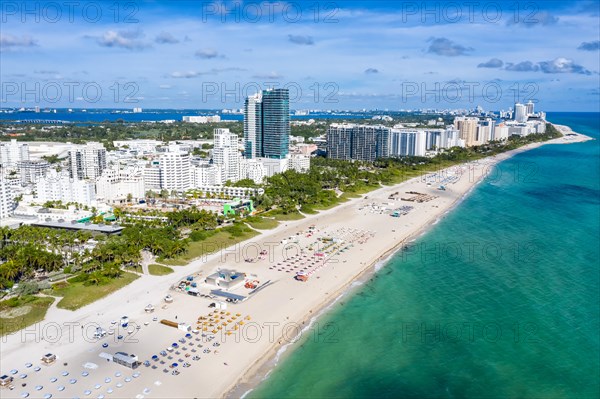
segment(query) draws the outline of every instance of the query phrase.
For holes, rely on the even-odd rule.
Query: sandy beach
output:
[[[573,132],[567,126],[555,125],[565,136],[548,142],[533,144],[492,157],[424,175],[394,186],[384,187],[334,208],[297,221],[287,222],[250,240],[175,269],[175,273],[163,277],[144,275],[123,289],[74,312],[51,307],[44,321],[10,336],[2,337],[0,373],[12,376],[14,389],[0,388],[0,398],[36,397],[88,397],[151,398],[238,397],[263,376],[262,367],[275,357],[281,347],[297,340],[300,334],[310,334],[313,339],[322,339],[327,333],[319,329],[318,321],[309,327],[312,318],[378,263],[425,231],[464,198],[495,164],[516,154],[547,144],[564,144],[585,141],[591,138]],[[205,285],[204,279],[219,269],[233,269],[246,275],[245,280],[260,287],[254,293],[243,285],[230,292],[247,298],[237,304],[227,303],[227,309],[208,308],[216,299],[189,295],[172,287],[192,275],[202,295],[217,287]],[[113,354],[119,351],[135,354],[143,364],[133,370],[107,360],[102,353]],[[196,332],[189,333],[159,323],[162,319],[189,324]],[[53,365],[43,365],[40,359],[46,353],[57,354],[58,360]],[[114,333],[98,339],[92,337],[97,326]],[[129,325],[123,329],[118,322],[123,315],[129,316]],[[309,278],[306,282],[295,281],[294,276],[300,271]],[[151,313],[145,312],[144,308],[151,303],[155,310]],[[168,304],[164,299],[169,294],[174,300]],[[398,211],[399,217],[389,216],[392,211]]]

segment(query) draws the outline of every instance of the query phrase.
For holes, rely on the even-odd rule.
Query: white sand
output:
[[[292,340],[318,311],[346,290],[348,286],[380,260],[434,224],[479,182],[490,166],[517,153],[546,144],[538,143],[477,162],[455,167],[441,173],[445,177],[455,174],[461,177],[454,183],[446,184],[446,191],[437,190],[439,183],[426,185],[424,177],[413,179],[396,186],[383,188],[334,208],[298,221],[288,222],[234,248],[192,262],[186,267],[175,267],[175,273],[165,277],[144,276],[118,292],[74,312],[51,307],[44,322],[2,339],[0,373],[5,374],[16,368],[14,390],[0,389],[0,397],[13,398],[26,391],[33,397],[42,397],[49,392],[54,397],[86,397],[86,390],[91,390],[89,397],[146,397],[150,398],[179,397],[223,397],[240,382],[250,380],[261,365],[274,356],[278,348]],[[209,314],[211,300],[170,291],[169,287],[189,275],[200,273],[204,278],[219,267],[236,269],[263,283],[271,279],[273,283],[251,296],[244,302],[229,306],[224,321],[231,320],[228,329],[241,320],[245,322],[228,336],[219,331],[213,341],[195,341],[201,335],[193,335],[192,342],[197,353],[191,353],[192,346],[186,341],[186,349],[162,365],[150,361],[158,366],[156,370],[142,366],[134,371],[100,358],[99,353],[122,351],[137,354],[143,362],[183,337],[185,333],[152,321],[153,317],[194,324],[198,318]],[[293,280],[295,273],[268,269],[304,248],[307,255],[312,256],[317,249],[307,250],[308,245],[317,237],[337,235],[349,238],[350,230],[365,232],[366,242],[357,241],[347,251],[332,255],[323,267],[311,275],[308,283]],[[116,334],[96,341],[91,338],[97,322],[107,330],[112,320],[117,320],[123,315],[128,315],[132,323],[142,327],[130,336],[122,330],[125,340],[116,340]],[[371,213],[365,205],[373,203],[392,208],[407,205],[415,207],[409,214],[396,218],[389,216],[389,212]],[[390,194],[399,192],[399,197],[408,197],[407,190],[438,196],[432,201],[419,203],[387,199]],[[561,144],[588,140],[587,136],[577,135],[556,139],[546,143]],[[41,366],[40,357],[49,351],[59,356],[58,362],[50,366]],[[256,257],[259,249],[269,250],[267,259],[251,263],[244,262],[245,257]],[[298,237],[299,243],[287,247],[278,243],[290,236]],[[171,375],[168,364],[178,362],[180,375]],[[144,313],[144,308],[149,302],[157,308],[153,314]],[[169,293],[175,298],[173,303],[166,305],[162,299]],[[242,287],[233,292],[247,297],[250,290]],[[305,237],[311,224],[318,229],[312,237]],[[86,325],[89,339],[84,339],[80,324]],[[562,132],[571,133],[569,128],[556,125]],[[189,362],[191,367],[183,368],[180,359]],[[79,323],[70,330],[67,323]],[[70,378],[77,378],[77,383],[69,384]],[[105,350],[100,345],[105,342],[110,345]],[[235,320],[230,318],[237,313],[242,315]],[[34,363],[31,368],[24,367],[27,362]],[[202,357],[197,361],[191,360],[194,355]],[[23,373],[28,374],[24,380],[18,376]],[[44,387],[38,392],[35,388],[38,384]],[[62,371],[70,372],[68,376],[61,376]],[[169,374],[161,372],[167,366]],[[64,391],[57,390],[60,385],[65,387]],[[42,369],[33,371],[38,364]],[[89,376],[80,375],[85,370]]]

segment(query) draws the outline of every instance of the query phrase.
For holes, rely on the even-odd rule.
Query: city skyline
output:
[[[507,109],[516,102],[543,102],[547,111],[596,111],[600,65],[598,58],[597,3],[583,1],[570,4],[523,2],[482,3],[478,6],[457,2],[455,9],[438,2],[421,3],[349,2],[312,3],[308,2],[232,2],[122,3],[116,8],[105,2],[93,3],[95,7],[68,9],[64,3],[40,2],[4,3],[1,10],[3,26],[0,48],[2,55],[2,107],[101,108],[127,108],[196,109],[242,108],[246,96],[270,87],[289,88],[291,109],[373,109],[466,108]],[[44,58],[43,68],[37,61]]]

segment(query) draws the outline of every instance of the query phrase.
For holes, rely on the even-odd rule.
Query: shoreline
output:
[[[361,286],[381,270],[385,268],[392,258],[402,251],[413,242],[425,235],[440,221],[457,208],[475,189],[487,176],[482,173],[469,189],[461,196],[444,212],[436,217],[432,224],[429,220],[425,221],[421,229],[406,238],[389,249],[376,260],[362,270],[328,299],[323,302],[317,309],[312,309],[304,317],[310,319],[309,325],[294,339],[300,340],[303,333],[311,327],[314,322],[321,318],[342,298],[353,295],[353,289]],[[287,348],[300,341],[295,341],[280,345],[275,345],[260,359],[253,365],[226,391],[218,397],[227,398],[244,398],[257,388],[256,387],[266,380],[277,365],[283,360],[278,353],[284,348],[287,356],[293,355]],[[549,144],[567,144],[595,140],[588,136],[576,133],[569,126],[551,124],[562,133],[563,137],[543,142],[534,143],[491,157],[484,158],[475,162],[492,161],[486,165],[496,165],[518,154]],[[564,142],[567,134],[577,134],[577,141]],[[411,179],[394,186],[399,187],[413,179]],[[562,139],[563,142],[555,142]],[[359,285],[354,286],[358,281]],[[380,267],[376,266],[381,263]]]
[[[165,346],[181,337],[182,333],[151,322],[152,315],[143,314],[143,307],[151,302],[156,308],[154,317],[190,321],[208,311],[199,309],[213,301],[193,297],[169,290],[170,286],[186,276],[202,272],[202,278],[222,267],[239,269],[262,281],[274,281],[271,285],[251,296],[247,301],[228,307],[230,311],[252,315],[252,321],[261,335],[260,340],[254,342],[241,330],[228,339],[225,334],[217,335],[222,345],[214,353],[203,355],[201,360],[188,369],[181,369],[181,376],[176,377],[142,367],[137,382],[145,382],[144,395],[148,397],[238,397],[257,386],[282,358],[292,353],[297,334],[286,335],[286,326],[294,323],[301,336],[340,299],[352,294],[354,288],[382,269],[403,246],[419,238],[459,205],[485,177],[485,168],[525,151],[547,144],[563,144],[588,140],[587,136],[580,135],[575,139],[559,138],[544,142],[534,143],[494,156],[425,174],[393,186],[384,186],[333,208],[296,221],[286,222],[247,241],[225,250],[174,268],[175,273],[164,277],[144,276],[122,289],[74,312],[52,308],[38,327],[51,323],[70,322],[107,324],[125,314],[140,324],[146,320],[149,324],[141,328],[136,342],[118,341],[109,337],[110,348],[138,354],[142,361]],[[279,257],[273,249],[282,249],[279,243],[299,230],[305,230],[310,225],[317,225],[320,236],[351,228],[374,231],[364,242],[357,242],[348,254],[340,253],[305,283],[294,281],[289,274],[269,268],[279,260],[285,263],[285,251]],[[47,337],[30,336],[24,331],[2,339],[3,374],[13,367],[21,369],[24,362],[38,359],[42,353],[52,352],[69,359],[66,367],[70,372],[98,361],[99,343],[90,348],[90,341],[68,339],[64,336],[54,343]],[[399,188],[429,193],[437,197],[430,202],[412,204],[416,208],[407,215],[396,218],[362,210],[370,202],[389,201],[388,195]],[[425,185],[425,177],[432,174],[443,174],[450,170],[460,178],[443,192]],[[252,245],[269,248],[269,260],[245,264],[239,254]],[[142,391],[131,382],[121,388],[119,397],[135,397]],[[94,373],[107,373],[124,369],[111,363],[92,364],[96,367]],[[18,397],[20,390],[9,391],[1,390],[0,397]],[[264,337],[268,323],[273,324],[274,339]],[[169,292],[176,301],[172,304],[164,304],[161,300]],[[57,396],[79,396],[81,392],[66,391]],[[33,386],[39,375],[30,375],[28,382]],[[467,180],[466,170],[475,181]],[[307,241],[302,233],[300,241]],[[195,387],[202,387],[201,395]]]

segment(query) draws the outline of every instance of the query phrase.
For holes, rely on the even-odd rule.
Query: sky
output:
[[[487,110],[506,110],[517,102],[535,101],[537,109],[549,111],[600,111],[600,3],[596,1],[497,1],[471,0],[447,2],[389,1],[179,1],[19,1],[3,0],[0,4],[0,106],[5,107],[214,109],[241,108],[245,97],[268,87],[289,88],[291,109],[387,109],[392,110],[473,108],[480,106]]]

